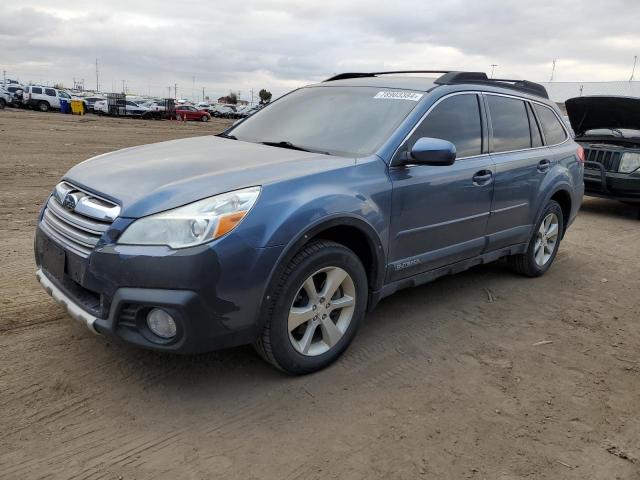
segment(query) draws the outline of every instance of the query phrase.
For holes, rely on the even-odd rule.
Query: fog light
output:
[[[152,332],[162,338],[169,339],[176,335],[176,324],[172,316],[162,309],[154,308],[147,314],[147,325]]]

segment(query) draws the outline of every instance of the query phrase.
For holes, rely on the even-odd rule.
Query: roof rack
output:
[[[546,88],[543,85],[525,80],[503,79],[488,78],[485,72],[468,72],[436,70],[407,70],[405,71],[390,71],[363,73],[345,73],[339,74],[325,80],[326,82],[354,78],[360,78],[373,77],[381,75],[414,73],[443,74],[433,82],[440,85],[469,84],[478,84],[501,87],[526,93],[538,96],[545,98],[549,98]]]

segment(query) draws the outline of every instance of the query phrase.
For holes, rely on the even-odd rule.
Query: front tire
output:
[[[47,102],[43,101],[40,101],[38,104],[38,110],[42,112],[46,112],[49,110],[50,106]]]
[[[209,117],[207,115],[203,115],[201,118],[202,122],[207,122],[209,121]]]
[[[564,222],[562,209],[558,203],[552,200],[547,204],[539,218],[533,231],[526,253],[508,257],[508,262],[513,270],[522,275],[530,277],[537,277],[543,275],[551,266],[557,254],[564,231]]]
[[[366,310],[368,288],[366,273],[362,264],[353,251],[335,242],[320,240],[306,245],[290,262],[282,274],[269,298],[263,331],[254,345],[258,353],[268,362],[287,373],[297,375],[312,373],[326,367],[337,359],[346,349],[353,339]]]

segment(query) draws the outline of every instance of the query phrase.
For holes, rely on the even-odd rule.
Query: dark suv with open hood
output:
[[[308,373],[328,365],[347,348],[367,310],[395,291],[505,257],[516,271],[531,277],[542,275],[551,267],[564,234],[580,208],[583,192],[582,148],[575,143],[543,86],[526,81],[490,80],[484,73],[448,72],[434,80],[430,71],[411,77],[379,73],[344,73],[326,81],[291,92],[221,134],[141,146],[99,156],[73,167],[55,188],[42,211],[36,234],[37,277],[45,289],[75,317],[96,332],[142,347],[171,352],[190,353],[252,343],[265,359],[289,373]]]
[[[640,204],[640,98],[616,96],[586,96],[573,98],[566,101],[567,112],[578,143],[585,149],[585,191],[586,195],[605,197]]]

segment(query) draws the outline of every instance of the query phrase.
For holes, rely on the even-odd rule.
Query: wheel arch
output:
[[[308,243],[317,239],[325,239],[339,243],[349,248],[360,258],[367,274],[369,291],[376,291],[382,288],[386,266],[386,255],[380,235],[366,220],[351,214],[340,214],[321,219],[306,228],[293,238],[285,247],[279,257],[269,277],[264,301],[270,301],[269,297],[279,276],[294,256]]]

